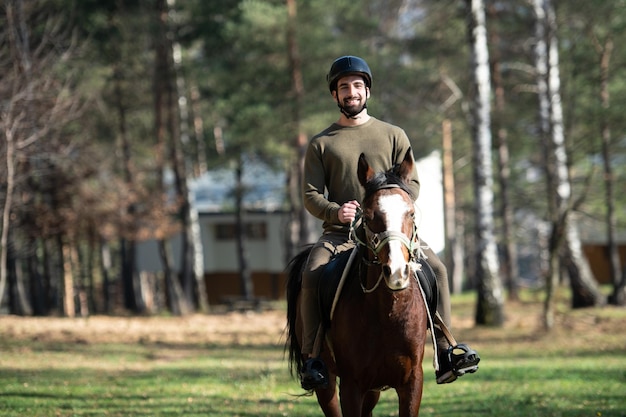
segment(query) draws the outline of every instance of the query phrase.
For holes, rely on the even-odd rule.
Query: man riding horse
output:
[[[301,347],[304,365],[300,371],[301,386],[308,391],[327,384],[325,366],[319,357],[323,334],[318,299],[318,290],[326,265],[338,254],[353,249],[355,244],[350,237],[350,226],[359,211],[364,191],[357,178],[358,155],[364,154],[375,171],[385,171],[400,163],[411,145],[405,131],[398,127],[382,121],[368,114],[367,105],[372,85],[372,75],[369,67],[363,59],[353,56],[342,56],[334,61],[327,76],[329,90],[340,111],[339,119],[311,139],[305,155],[303,189],[304,205],[311,214],[323,221],[323,233],[310,252],[302,277],[301,308],[303,320],[303,333]],[[436,381],[440,384],[453,382],[459,376],[477,371],[480,356],[466,344],[457,344],[447,330],[450,326],[450,297],[446,268],[434,252],[422,241],[424,255],[435,274],[438,287],[438,311],[441,321],[433,326],[437,347],[439,368],[436,372]],[[412,199],[417,200],[420,185],[416,169],[409,185]]]

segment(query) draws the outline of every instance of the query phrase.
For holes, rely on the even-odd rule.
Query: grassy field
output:
[[[314,398],[302,396],[297,381],[291,378],[283,352],[284,312],[279,304],[276,310],[262,313],[232,313],[201,315],[183,318],[126,318],[96,317],[77,319],[0,317],[0,416],[246,416],[321,416]],[[429,347],[424,365],[427,374],[421,411],[421,416],[464,417],[478,416],[543,417],[626,417],[626,309],[611,308],[571,311],[562,307],[558,317],[558,329],[547,335],[539,330],[540,300],[528,298],[524,302],[507,305],[507,324],[501,329],[472,327],[473,298],[470,294],[455,298],[453,303],[455,335],[478,350],[483,358],[478,373],[462,377],[452,385],[435,385]],[[375,412],[377,416],[397,416],[395,392],[385,391]]]

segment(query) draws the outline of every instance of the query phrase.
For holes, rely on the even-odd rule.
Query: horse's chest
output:
[[[360,306],[351,312],[344,311],[342,306],[332,327],[333,340],[336,356],[336,361],[340,374],[357,375],[356,380],[367,381],[368,387],[389,386],[396,386],[407,379],[421,364],[424,346],[423,342],[426,331],[425,314],[413,292],[403,291],[394,294],[378,303],[353,302],[352,306]]]

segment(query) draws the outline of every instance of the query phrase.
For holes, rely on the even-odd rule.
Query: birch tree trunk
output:
[[[156,3],[157,25],[155,37],[155,63],[154,96],[155,128],[155,133],[157,140],[155,158],[161,192],[165,199],[166,193],[163,175],[166,169],[165,158],[165,150],[167,146],[167,134],[171,133],[167,128],[165,121],[166,115],[170,115],[169,102],[164,98],[170,94],[171,76],[171,66],[169,62],[171,58],[171,51],[167,37],[168,27],[168,8],[165,0],[160,0]],[[166,235],[159,233],[158,240],[159,254],[163,270],[163,275],[167,304],[171,313],[175,315],[187,315],[191,310],[190,304],[184,296],[180,281],[175,275],[173,268],[173,263],[171,249]]]
[[[544,0],[544,5],[546,12],[547,31],[549,48],[548,57],[548,86],[550,109],[550,121],[556,166],[557,180],[557,194],[559,211],[565,211],[566,248],[565,255],[568,266],[571,287],[573,292],[572,307],[576,308],[603,305],[605,301],[582,250],[582,245],[576,222],[567,220],[567,212],[572,210],[571,196],[571,188],[568,169],[568,164],[564,133],[564,127],[561,97],[560,92],[560,81],[559,58],[556,15],[551,0]]]
[[[546,279],[546,293],[544,303],[543,322],[545,328],[549,329],[553,327],[554,321],[554,292],[558,284],[559,275],[558,252],[563,240],[563,232],[560,226],[560,218],[557,208],[557,198],[550,192],[556,188],[555,171],[552,160],[549,156],[551,152],[550,139],[550,107],[547,82],[548,68],[547,58],[548,54],[546,39],[546,18],[543,0],[534,0],[533,6],[536,19],[535,30],[535,43],[534,52],[535,66],[537,78],[536,82],[538,97],[538,112],[540,137],[544,152],[544,169],[547,183],[549,215],[552,226],[549,240],[548,267]]]
[[[467,0],[468,31],[471,54],[471,65],[473,94],[472,105],[472,131],[474,171],[475,212],[476,232],[475,238],[476,252],[476,271],[478,282],[478,296],[476,314],[476,323],[500,327],[504,322],[504,303],[502,285],[498,274],[499,266],[497,250],[494,234],[493,188],[490,116],[490,77],[484,2],[480,0]]]
[[[184,292],[190,305],[196,305],[200,311],[208,312],[208,300],[205,286],[202,242],[200,236],[200,229],[197,212],[190,197],[189,179],[192,170],[188,169],[183,147],[189,143],[189,116],[188,101],[186,95],[185,79],[182,73],[182,49],[174,34],[170,20],[176,17],[175,8],[176,0],[167,0],[167,15],[171,17],[167,21],[168,34],[167,38],[171,40],[169,51],[171,55],[172,70],[175,96],[169,96],[172,100],[170,110],[177,113],[175,118],[172,114],[170,128],[172,143],[174,171],[176,179],[178,197],[182,203],[181,212],[181,218],[184,228],[182,236],[183,241],[181,259],[182,259],[181,272]],[[173,124],[176,119],[178,120],[178,130]]]
[[[560,268],[558,261],[562,251],[564,264],[567,268],[573,293],[572,303],[573,307],[589,306],[602,304],[602,296],[582,251],[582,246],[576,226],[571,218],[571,189],[564,133],[560,85],[558,43],[556,33],[556,20],[554,10],[550,0],[534,0],[533,7],[536,18],[535,37],[535,64],[537,76],[537,87],[539,103],[539,122],[544,150],[550,217],[552,223],[549,268],[546,284],[546,296],[544,304],[544,327],[548,329],[553,328],[555,316],[555,293],[557,288]]]

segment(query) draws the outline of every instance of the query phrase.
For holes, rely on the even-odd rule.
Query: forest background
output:
[[[426,0],[359,1],[233,0],[113,0],[3,0],[0,11],[0,206],[1,210],[0,311],[23,315],[147,312],[136,268],[136,242],[157,239],[165,268],[158,289],[164,293],[161,309],[176,314],[208,310],[198,253],[194,209],[189,197],[189,181],[214,168],[229,168],[240,178],[248,160],[259,160],[287,173],[285,208],[294,214],[289,246],[296,247],[319,232],[308,228],[298,193],[302,152],[309,138],[338,117],[324,78],[333,59],[346,53],[366,58],[374,73],[370,114],[405,128],[418,158],[440,149],[454,180],[447,184],[447,260],[455,290],[462,285],[478,288],[476,323],[501,325],[504,293],[515,298],[521,268],[534,268],[545,281],[547,312],[552,293],[561,282],[570,283],[574,308],[604,304],[608,297],[591,277],[575,232],[577,223],[592,222],[608,248],[611,265],[609,302],[624,304],[624,272],[617,253],[617,232],[626,228],[625,198],[626,128],[622,110],[626,104],[626,51],[619,47],[626,39],[626,1],[594,0],[549,1],[545,0],[470,1]],[[183,232],[181,272],[173,273],[168,237]],[[487,57],[487,91],[481,83],[480,57]],[[246,189],[236,188],[234,202],[241,202]],[[482,53],[475,34],[487,35]],[[484,91],[488,93],[487,119],[479,110],[485,110]],[[241,214],[242,204],[224,208]]]

